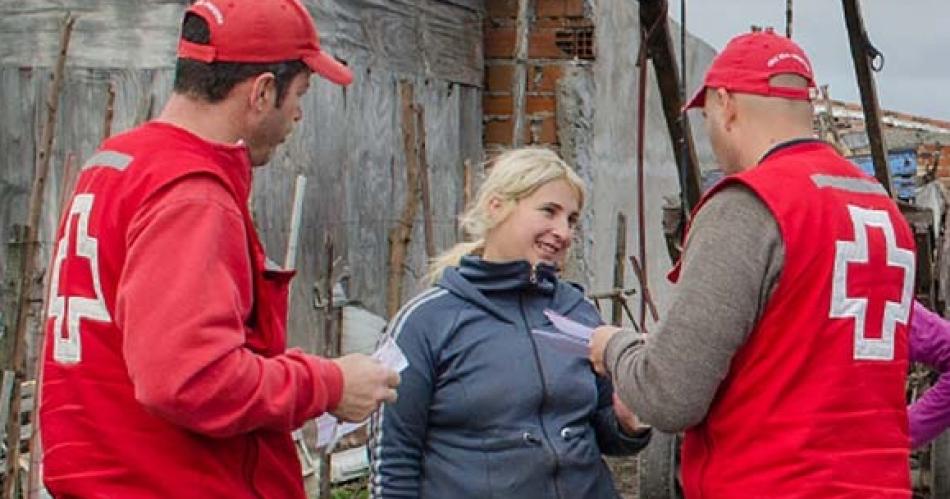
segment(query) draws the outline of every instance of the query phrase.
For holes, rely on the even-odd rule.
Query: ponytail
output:
[[[457,266],[460,264],[462,258],[467,255],[480,253],[485,244],[483,238],[475,241],[458,243],[441,254],[431,260],[428,271],[425,277],[425,281],[429,285],[435,284],[441,277],[446,268]]]

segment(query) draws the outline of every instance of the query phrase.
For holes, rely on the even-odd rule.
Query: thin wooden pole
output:
[[[786,0],[786,37],[790,39],[792,38],[793,14],[793,0]]]
[[[642,32],[640,40],[641,45],[638,60],[637,129],[636,161],[637,165],[636,175],[638,234],[639,260],[644,263],[643,272],[646,276],[645,262],[646,258],[645,185],[645,148],[646,110],[647,103],[646,96],[646,87],[648,83],[648,68],[647,63],[649,56],[647,34]],[[639,319],[642,327],[646,331],[646,303],[642,293]]]
[[[614,289],[622,290],[624,287],[624,271],[626,264],[626,216],[621,212],[617,212],[617,219],[615,248],[614,263],[613,285]],[[615,326],[621,326],[623,312],[622,305],[623,295],[619,294],[612,302],[611,323]]]
[[[406,196],[401,216],[389,233],[389,264],[387,288],[387,313],[390,318],[394,317],[401,304],[402,284],[405,263],[416,214],[419,196],[419,171],[416,134],[416,122],[414,112],[414,92],[412,83],[404,81],[399,84],[402,103],[402,130],[406,164]]]
[[[516,32],[515,63],[513,72],[512,87],[513,110],[512,115],[513,122],[512,133],[512,146],[518,147],[524,144],[525,126],[525,105],[527,86],[527,63],[533,6],[532,0],[518,0],[518,7]]]
[[[649,284],[640,264],[635,256],[631,255],[629,259],[631,263],[632,267],[640,285],[642,293],[642,299],[647,305],[652,317],[655,322],[659,320],[658,312],[652,298],[649,287]],[[644,328],[646,327],[644,323]]]
[[[21,301],[30,295],[23,290],[27,285],[26,281],[22,279],[23,269],[25,262],[25,249],[28,244],[28,233],[26,225],[14,224],[12,228],[12,236],[7,243],[6,268],[3,290],[4,289],[2,315],[3,322],[0,326],[0,367],[5,372],[9,372],[11,387],[13,378],[12,362],[12,343],[19,328],[17,322],[20,317]],[[6,414],[9,409],[9,399],[3,398],[7,405],[0,408],[0,413]],[[6,397],[7,393],[0,392],[0,396]],[[2,420],[5,426],[6,420]]]
[[[111,136],[113,123],[114,111],[114,105],[116,94],[116,87],[114,81],[110,81],[107,87],[107,97],[104,116],[102,139],[104,140]]]
[[[463,182],[462,193],[462,206],[460,215],[468,209],[472,198],[473,176],[473,167],[471,159],[465,159],[463,162],[463,173],[462,178]],[[455,228],[457,241],[461,241],[465,239],[464,231],[459,227],[459,215],[455,219]]]
[[[324,319],[324,356],[328,358],[336,357],[338,353],[334,347],[333,336],[334,319],[333,308],[333,287],[334,249],[332,236],[327,232],[325,240],[325,253],[327,261],[324,287],[326,294],[326,305]],[[331,499],[332,467],[329,445],[321,449],[319,463],[320,461],[319,499]]]
[[[427,161],[425,124],[424,119],[424,109],[420,106],[416,106],[417,153],[418,155],[420,190],[423,209],[423,215],[425,247],[427,258],[431,260],[436,257],[436,247],[434,238],[433,217],[431,202],[429,170]]]
[[[875,81],[872,72],[872,60],[875,54],[869,41],[860,7],[859,0],[842,0],[845,18],[856,76],[859,87],[865,121],[865,129],[868,136],[870,151],[874,166],[875,176],[891,197],[896,199],[896,192],[893,188],[888,163],[888,152],[881,122],[881,111],[877,95]]]
[[[42,212],[43,197],[50,163],[59,100],[65,77],[65,67],[71,34],[76,18],[68,12],[64,18],[57,60],[46,101],[47,115],[40,147],[37,156],[35,174],[31,192],[24,263],[20,276],[22,284],[22,296],[18,312],[17,326],[14,333],[12,354],[8,368],[15,373],[8,421],[6,426],[7,436],[6,479],[3,485],[3,499],[12,499],[15,495],[18,478],[20,427],[20,408],[21,384],[25,379],[25,371],[23,361],[25,355],[27,319],[30,306],[29,297],[33,289],[38,245],[37,237],[39,220]]]

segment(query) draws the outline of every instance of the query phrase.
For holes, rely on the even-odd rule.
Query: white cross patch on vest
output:
[[[95,197],[91,194],[80,194],[75,196],[66,217],[65,225],[61,239],[57,242],[56,253],[52,267],[52,274],[50,282],[48,318],[54,319],[53,332],[53,359],[64,364],[75,364],[81,361],[80,319],[86,319],[103,322],[111,322],[111,317],[104,302],[99,272],[98,249],[98,239],[89,236],[89,217]],[[88,262],[92,281],[91,297],[67,295],[74,290],[65,290],[64,294],[60,294],[60,276],[64,263],[71,257],[85,258]],[[74,220],[77,220],[74,255],[70,255],[70,237]],[[64,331],[62,322],[65,317],[66,326]]]
[[[898,246],[893,225],[887,211],[861,208],[849,204],[848,208],[854,231],[854,241],[837,240],[834,266],[831,299],[830,318],[852,318],[854,323],[854,343],[853,358],[857,360],[872,360],[889,361],[894,359],[896,327],[898,323],[907,325],[911,308],[915,268],[915,256],[913,252]]]

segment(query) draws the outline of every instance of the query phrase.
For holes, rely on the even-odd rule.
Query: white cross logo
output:
[[[57,244],[56,253],[53,263],[53,272],[50,282],[48,317],[54,319],[53,332],[53,358],[60,363],[75,364],[81,361],[80,320],[85,319],[103,322],[111,322],[111,317],[105,305],[99,276],[98,241],[88,234],[89,216],[94,198],[92,194],[80,194],[75,196],[68,212],[62,237]],[[59,295],[60,276],[63,265],[69,254],[69,244],[73,221],[77,217],[75,254],[88,260],[92,279],[94,297],[72,296]],[[63,320],[65,316],[66,320],[65,336],[63,334]]]
[[[855,321],[853,358],[860,360],[893,360],[897,323],[908,324],[912,298],[915,269],[915,256],[913,252],[897,245],[894,229],[887,211],[860,208],[848,205],[854,231],[854,241],[837,241],[832,288],[830,316],[834,318],[851,318]],[[868,244],[872,236],[877,244]],[[883,249],[880,244],[883,235]]]

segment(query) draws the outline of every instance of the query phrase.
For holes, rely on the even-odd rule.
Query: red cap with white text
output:
[[[706,88],[722,88],[731,92],[753,94],[797,100],[807,100],[811,98],[810,90],[815,87],[814,77],[811,64],[803,50],[790,39],[775,33],[772,28],[764,30],[740,35],[732,39],[715,59],[706,74],[703,86],[698,90],[684,107],[684,110],[704,106],[705,102]],[[807,88],[774,86],[770,82],[771,78],[782,74],[793,74],[803,77],[807,82]]]
[[[294,60],[301,60],[314,72],[339,85],[348,85],[353,79],[352,71],[332,56],[321,50],[319,39],[312,17],[299,0],[198,0],[186,11],[199,16],[207,22],[210,30],[210,41],[207,45],[194,43],[183,39],[179,40],[178,57],[207,63],[216,62],[271,63]]]

